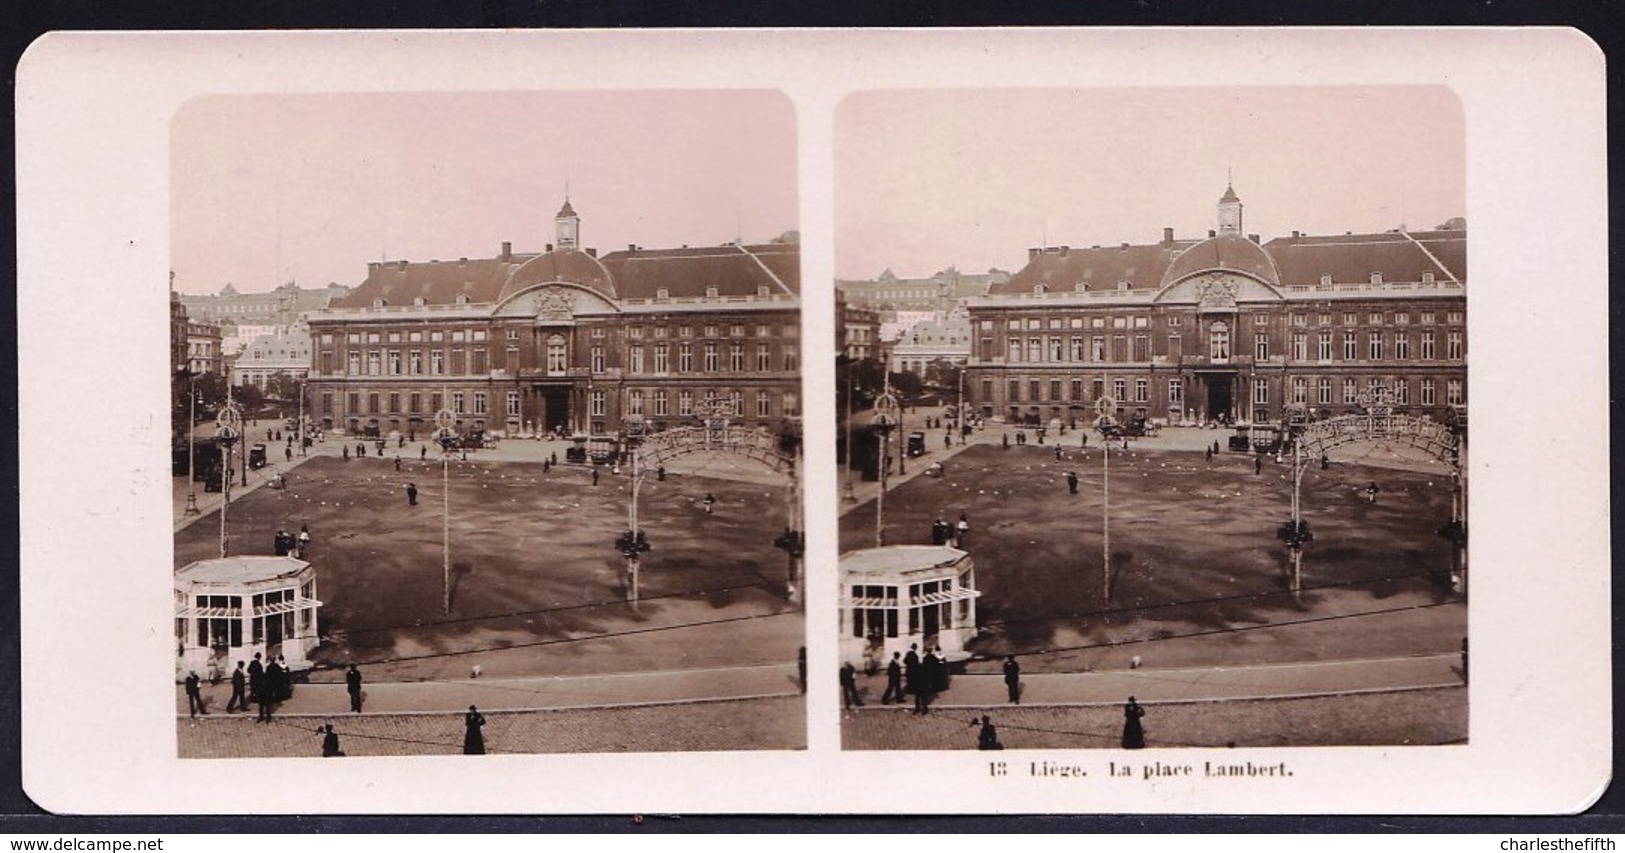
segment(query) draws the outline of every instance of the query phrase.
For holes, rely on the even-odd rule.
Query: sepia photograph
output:
[[[171,321],[173,408],[175,666],[178,748],[182,758],[789,749],[806,746],[801,674],[800,320],[794,113],[786,97],[770,91],[206,96],[185,104],[173,120]]]
[[[1458,744],[1467,742],[1467,235],[1463,111],[1445,87],[860,92],[840,104],[835,135],[840,501],[840,615],[844,746],[851,749],[1092,748]],[[988,123],[1023,132],[986,135]]]

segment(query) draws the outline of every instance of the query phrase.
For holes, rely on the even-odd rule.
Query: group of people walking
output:
[[[970,524],[967,513],[961,513],[957,522],[951,523],[940,517],[936,518],[932,525],[931,536],[932,543],[936,545],[964,549],[970,528]]]

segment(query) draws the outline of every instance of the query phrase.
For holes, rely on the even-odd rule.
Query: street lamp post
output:
[[[195,373],[188,373],[188,422],[187,427],[188,461],[187,469],[188,485],[187,503],[183,512],[187,515],[195,515],[200,513],[195,492],[195,444],[196,406]]]
[[[1109,514],[1109,461],[1111,441],[1106,427],[1112,422],[1111,414],[1115,409],[1115,401],[1109,397],[1102,397],[1097,403],[1097,412],[1100,417],[1099,423],[1102,434],[1102,451],[1103,467],[1102,490],[1103,506],[1102,510],[1103,552],[1103,600],[1107,603],[1111,601],[1112,583],[1112,573],[1110,553]]]
[[[856,501],[855,490],[853,480],[853,461],[852,457],[854,453],[853,436],[853,383],[855,376],[854,363],[849,363],[846,373],[846,440],[845,445],[846,463],[846,471],[844,500],[849,503]]]
[[[451,568],[449,544],[449,462],[452,444],[456,434],[453,426],[456,420],[455,415],[449,406],[439,410],[435,416],[436,431],[435,438],[441,447],[442,475],[443,562],[443,614],[449,615],[451,599]],[[444,395],[443,399],[450,400],[449,393]]]
[[[298,399],[297,441],[301,458],[307,455],[305,440],[305,419],[304,408],[306,388],[306,382],[302,380],[299,382]]]
[[[875,414],[872,423],[877,435],[880,452],[878,459],[879,489],[876,502],[876,526],[875,535],[876,547],[882,547],[884,543],[884,501],[887,489],[889,458],[889,435],[894,426],[898,423],[897,416],[898,405],[896,399],[891,393],[888,381],[881,395],[876,400],[874,406]]]
[[[240,413],[236,405],[230,401],[228,387],[228,401],[218,414],[216,437],[221,449],[221,468],[222,502],[220,517],[219,548],[221,558],[228,556],[229,546],[228,524],[227,519],[230,501],[229,491],[231,487],[230,454],[232,444],[238,441],[242,436],[242,422]]]
[[[641,462],[642,435],[640,426],[639,431],[635,436],[630,429],[627,436],[631,459],[631,482],[627,529],[615,542],[616,547],[623,557],[626,593],[627,600],[634,612],[639,610],[640,589],[641,555],[652,548],[640,527],[638,507],[644,471]]]

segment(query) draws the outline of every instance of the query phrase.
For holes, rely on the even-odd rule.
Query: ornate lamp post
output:
[[[442,474],[443,562],[443,614],[449,615],[451,596],[451,568],[449,542],[449,463],[452,447],[456,441],[456,433],[454,427],[456,419],[455,414],[448,406],[437,411],[434,421],[436,426],[434,437],[441,448]],[[449,400],[449,394],[445,394],[443,399]]]
[[[1111,601],[1112,583],[1112,571],[1110,553],[1109,518],[1109,461],[1111,441],[1108,428],[1114,423],[1112,415],[1116,407],[1116,402],[1113,398],[1104,396],[1097,401],[1096,408],[1099,417],[1097,422],[1102,435],[1102,459],[1103,467],[1102,490],[1103,506],[1102,510],[1103,550],[1103,600],[1107,603]]]
[[[631,459],[631,497],[628,508],[628,528],[616,539],[615,546],[623,557],[626,594],[627,600],[635,612],[639,608],[641,555],[653,549],[639,525],[638,508],[639,496],[643,474],[640,457],[643,427],[638,423],[627,425],[627,441]]]
[[[197,393],[195,389],[195,373],[188,372],[188,410],[189,414],[187,428],[188,458],[187,472],[188,480],[188,494],[184,514],[195,515],[200,513],[195,492],[195,437]]]
[[[1292,565],[1291,590],[1295,601],[1301,601],[1302,579],[1302,548],[1314,539],[1307,521],[1302,518],[1301,484],[1307,465],[1302,454],[1301,432],[1307,423],[1307,413],[1300,404],[1293,404],[1289,409],[1286,423],[1293,450],[1293,487],[1289,521],[1277,529],[1277,537],[1287,544],[1290,552]]]
[[[794,604],[801,602],[800,589],[800,561],[805,553],[805,533],[798,529],[797,521],[800,517],[800,486],[801,450],[799,440],[796,446],[795,464],[791,472],[791,482],[787,497],[787,517],[785,531],[773,541],[775,546],[787,554],[787,599]]]
[[[229,545],[227,518],[230,501],[231,476],[230,461],[232,445],[238,442],[242,437],[242,421],[240,411],[234,402],[228,401],[218,414],[217,421],[216,437],[221,449],[222,504],[220,515],[220,528],[219,539],[220,557],[224,558],[228,555]]]
[[[879,490],[876,502],[876,522],[875,535],[876,547],[882,547],[884,543],[884,501],[887,489],[889,458],[889,434],[899,424],[897,399],[892,395],[888,381],[881,395],[876,400],[874,406],[875,415],[872,422],[872,427],[876,433],[880,451],[877,463],[879,470]]]

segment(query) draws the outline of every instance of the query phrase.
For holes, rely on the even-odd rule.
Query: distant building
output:
[[[968,315],[960,313],[937,317],[914,325],[900,335],[890,349],[889,370],[893,372],[909,372],[924,378],[928,364],[938,360],[962,366],[967,362],[970,354],[971,324]]]
[[[169,336],[170,362],[172,373],[179,374],[189,369],[189,356],[188,317],[187,310],[179,295],[171,289],[169,305]],[[174,277],[171,272],[171,283]]]
[[[848,303],[841,291],[836,290],[836,345],[838,351],[853,361],[880,357],[880,316],[878,311]]]
[[[293,281],[266,292],[239,293],[232,284],[225,285],[218,294],[180,295],[191,320],[217,325],[222,331],[222,353],[235,356],[250,342],[261,336],[287,329],[308,312],[325,308],[334,300],[348,294],[352,288],[334,283],[321,288],[300,288]]]
[[[889,268],[872,280],[837,280],[836,286],[845,296],[850,305],[887,311],[911,311],[931,313],[946,313],[966,299],[986,295],[990,287],[1008,280],[1011,274],[994,268],[983,274],[962,273],[951,266],[927,278],[897,278]]]
[[[792,232],[765,244],[651,249],[635,246],[602,255],[580,241],[581,220],[567,199],[555,218],[554,239],[541,253],[520,254],[507,242],[495,258],[418,262],[369,262],[367,279],[347,295],[309,316],[312,353],[309,400],[322,427],[367,434],[394,431],[427,435],[436,412],[447,407],[463,429],[507,430],[510,434],[551,429],[599,434],[622,432],[631,421],[653,430],[698,423],[710,404],[727,410],[735,423],[776,428],[787,418],[800,417],[800,358],[799,247]]]
[[[966,379],[967,395],[984,416],[1031,422],[1092,421],[1098,400],[1110,398],[1118,415],[1182,421],[1279,419],[1287,405],[1303,406],[1318,417],[1357,411],[1375,388],[1387,388],[1394,411],[1442,420],[1451,406],[1466,403],[1466,222],[1455,219],[1434,230],[1312,236],[1296,232],[1264,242],[1243,230],[1241,200],[1229,186],[1218,204],[1218,228],[1203,239],[1176,239],[1169,228],[1158,243],[1077,249],[1066,246],[1030,249],[1027,266],[967,305],[975,336]]]
[[[285,329],[256,337],[238,352],[231,369],[232,385],[253,385],[264,388],[271,376],[281,373],[296,379],[303,379],[308,375],[311,364],[311,339],[308,327],[304,322],[297,322]]]
[[[225,365],[222,356],[221,339],[221,331],[219,327],[211,324],[189,321],[186,325],[187,359],[188,369],[194,374],[225,374]]]

